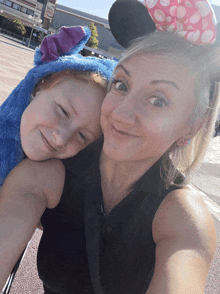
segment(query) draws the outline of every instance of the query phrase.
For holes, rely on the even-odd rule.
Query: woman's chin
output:
[[[103,153],[109,158],[116,161],[132,161],[132,157],[133,157],[131,153],[129,153],[128,148],[123,148],[122,146],[118,146],[116,145],[112,142],[106,143],[104,141],[103,149]]]

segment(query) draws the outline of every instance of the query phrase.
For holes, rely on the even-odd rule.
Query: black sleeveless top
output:
[[[61,200],[57,207],[53,209],[47,209],[41,218],[41,222],[44,229],[39,247],[37,260],[39,276],[43,282],[46,294],[52,293],[67,294],[114,294],[143,294],[147,291],[153,272],[155,261],[155,245],[152,235],[152,223],[155,212],[166,195],[178,187],[172,186],[166,191],[164,183],[160,177],[160,160],[136,183],[132,192],[117,205],[111,211],[107,217],[105,215],[100,181],[99,158],[103,140],[98,140],[74,158],[64,161],[66,172],[65,186]]]

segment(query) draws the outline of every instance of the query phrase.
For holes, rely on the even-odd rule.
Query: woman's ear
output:
[[[186,139],[192,139],[199,131],[206,122],[207,122],[208,118],[209,117],[206,117],[202,119],[199,119],[195,122],[189,127],[189,131],[186,134]]]
[[[179,138],[176,142],[177,145],[180,146],[185,146],[189,144],[191,140],[196,135],[203,125],[207,120],[207,118],[205,118],[201,120],[197,120],[193,125],[189,126],[189,127],[185,135]]]

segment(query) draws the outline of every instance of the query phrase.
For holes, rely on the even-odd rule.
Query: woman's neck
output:
[[[113,160],[107,156],[102,152],[100,160],[101,182],[102,187],[103,197],[105,208],[106,213],[109,213],[111,209],[115,206],[127,196],[132,190],[134,185],[154,164],[158,159],[151,159],[143,161],[131,161],[127,162],[117,161]]]

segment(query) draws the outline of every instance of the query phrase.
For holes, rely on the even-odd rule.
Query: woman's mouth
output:
[[[125,140],[126,136],[128,138],[134,137],[138,137],[138,136],[134,134],[127,131],[128,130],[124,130],[114,127],[112,124],[112,129],[113,135],[120,138],[124,138]]]

